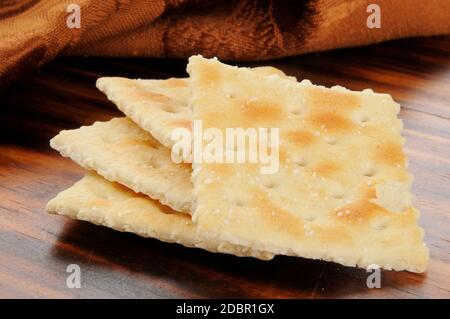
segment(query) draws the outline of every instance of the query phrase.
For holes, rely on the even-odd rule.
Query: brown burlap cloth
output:
[[[348,46],[357,46],[401,37],[446,34],[450,33],[450,0],[311,0],[307,1],[265,0],[125,0],[0,0],[0,86],[10,82],[26,72],[42,65],[58,55],[174,57],[185,57],[199,53],[227,60],[260,60]],[[372,3],[378,4],[381,9],[381,28],[367,28],[367,6]],[[69,4],[77,4],[80,9],[80,28],[67,28],[67,18],[73,11],[67,12]]]

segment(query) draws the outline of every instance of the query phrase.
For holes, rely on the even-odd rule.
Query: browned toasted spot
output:
[[[353,94],[327,89],[317,87],[307,88],[308,97],[312,107],[317,109],[331,111],[336,112],[346,112],[352,109],[356,108],[360,105],[360,101],[359,97]]]
[[[192,128],[192,124],[191,120],[187,119],[181,119],[177,120],[174,120],[169,122],[168,124],[173,127],[178,128],[185,128],[191,130]]]
[[[313,167],[313,171],[317,173],[317,175],[325,177],[328,177],[342,170],[341,166],[334,162],[328,161],[324,162],[322,162]]]
[[[319,131],[323,131],[333,133],[344,133],[349,131],[353,129],[355,125],[352,121],[345,117],[333,112],[323,112],[321,113],[315,113],[311,114],[309,118],[309,122]]]
[[[151,147],[152,148],[158,148],[162,145],[159,142],[153,139],[147,139],[149,140],[145,140],[144,144],[147,146]]]
[[[184,79],[172,78],[170,78],[164,81],[164,86],[171,88],[187,87],[188,85],[188,81]]]
[[[279,149],[279,153],[278,158],[279,158],[279,162],[284,163],[285,163],[288,156],[287,151],[283,148],[280,147]],[[269,152],[272,152],[272,150],[273,149],[269,148]]]
[[[248,101],[244,102],[241,106],[241,110],[244,116],[247,120],[251,122],[262,121],[271,121],[279,119],[282,117],[282,113],[281,109],[275,105],[270,104],[262,102],[254,101]]]
[[[342,243],[352,244],[352,239],[340,225],[324,225],[316,226],[313,222],[308,228],[308,232],[314,231],[308,235],[305,233],[307,228],[304,227],[305,223],[302,219],[274,204],[265,193],[257,189],[253,189],[255,202],[258,208],[257,212],[260,214],[259,220],[266,221],[267,228],[272,230],[273,232],[286,233],[292,236],[293,240],[298,240],[310,235],[311,241],[315,238],[322,240],[338,241]]]
[[[196,66],[197,70],[197,74],[200,85],[203,85],[208,86],[216,84],[220,79],[221,78],[221,74],[219,70],[213,66],[210,65],[210,63],[200,63]]]
[[[183,169],[190,171],[192,171],[192,165],[191,163],[187,163],[181,162],[183,163],[177,164],[183,167]]]
[[[372,199],[376,198],[376,188],[374,187],[369,187],[365,189],[364,194],[364,198],[368,199]]]
[[[259,220],[267,222],[267,226],[277,232],[287,233],[295,238],[301,238],[305,236],[303,224],[300,219],[276,205],[271,200],[266,194],[266,193],[254,187],[251,192],[254,196],[255,205],[258,207],[257,212],[261,215]]]
[[[382,208],[375,204],[370,202],[367,198],[363,198],[357,201],[341,207],[331,213],[335,218],[339,221],[350,223],[357,223],[368,224],[371,220],[377,216],[385,215]]]
[[[108,206],[109,204],[109,203],[106,199],[98,197],[96,197],[89,201],[89,205],[93,206],[91,207]],[[95,194],[95,189],[94,192]]]
[[[315,142],[315,137],[310,131],[302,130],[297,130],[295,131],[291,131],[287,133],[287,137],[289,141],[295,144],[304,145],[309,145]]]
[[[396,166],[398,165],[403,166],[406,159],[402,149],[402,145],[397,142],[388,142],[383,144],[378,145],[376,151],[376,157],[377,163],[392,166]]]

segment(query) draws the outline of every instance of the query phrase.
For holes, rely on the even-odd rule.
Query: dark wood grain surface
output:
[[[185,60],[172,60],[89,58],[60,58],[0,93],[0,297],[122,298],[185,297],[355,298],[434,297],[450,298],[450,36],[396,41],[368,47],[295,57],[268,62],[301,79],[307,77],[315,83],[330,86],[338,84],[357,90],[368,88],[391,94],[402,106],[401,117],[405,124],[406,149],[410,159],[410,168],[415,176],[413,189],[415,205],[421,210],[421,224],[426,230],[426,242],[430,249],[431,259],[427,273],[421,275],[404,272],[382,272],[382,289],[368,289],[366,285],[367,272],[330,263],[280,256],[269,262],[209,253],[115,231],[86,223],[46,214],[44,208],[47,201],[83,175],[83,170],[69,160],[61,157],[48,146],[48,140],[63,129],[75,128],[99,120],[106,120],[120,114],[95,87],[95,79],[101,76],[121,76],[145,78],[165,78],[171,76],[185,76]],[[69,290],[66,285],[66,267],[73,263],[80,265],[82,288]]]

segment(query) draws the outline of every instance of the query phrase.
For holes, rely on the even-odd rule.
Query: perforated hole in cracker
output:
[[[369,167],[364,170],[364,176],[369,177],[373,177],[376,173],[377,171],[375,167]]]
[[[388,226],[388,220],[384,219],[375,219],[377,220],[373,220],[370,225],[374,230],[383,230],[387,228]]]
[[[246,200],[242,198],[238,198],[237,200],[236,198],[234,202],[237,207],[243,207],[247,205],[247,201]]]
[[[332,193],[331,197],[335,199],[344,199],[346,194],[345,193],[344,191],[336,190]]]
[[[303,113],[302,108],[301,106],[298,106],[291,108],[289,112],[290,112],[290,114],[294,115],[298,115],[297,116],[302,114]]]
[[[293,163],[300,167],[306,167],[308,164],[308,160],[306,158],[298,156],[294,156],[293,161]]]
[[[365,114],[361,114],[363,115],[360,115],[358,120],[359,122],[359,123],[363,124],[368,122],[369,120],[369,116]]]
[[[276,187],[276,182],[274,180],[270,179],[266,179],[262,181],[263,186],[269,189],[272,189]]]

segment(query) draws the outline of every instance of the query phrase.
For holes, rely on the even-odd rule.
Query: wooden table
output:
[[[330,263],[280,256],[269,262],[209,253],[114,231],[87,223],[46,214],[44,208],[47,201],[83,175],[83,170],[69,160],[61,157],[48,146],[48,140],[62,129],[74,128],[100,120],[106,120],[120,114],[94,86],[96,78],[103,76],[121,76],[147,78],[160,78],[185,75],[185,60],[126,59],[112,58],[59,58],[35,73],[31,73],[1,93],[0,190],[0,297],[54,297],[71,298],[118,297],[123,298],[184,297],[343,298],[450,297],[450,37],[403,40],[367,47],[281,59],[270,63],[299,78],[309,78],[315,83],[330,86],[338,84],[357,90],[369,87],[377,91],[390,93],[402,106],[401,117],[404,121],[410,167],[415,176],[413,190],[415,203],[422,213],[420,223],[426,230],[426,242],[430,248],[431,258],[428,273],[421,275],[404,272],[382,272],[382,289],[368,289],[366,285],[367,272]],[[66,266],[74,263],[81,267],[81,289],[66,288]]]

